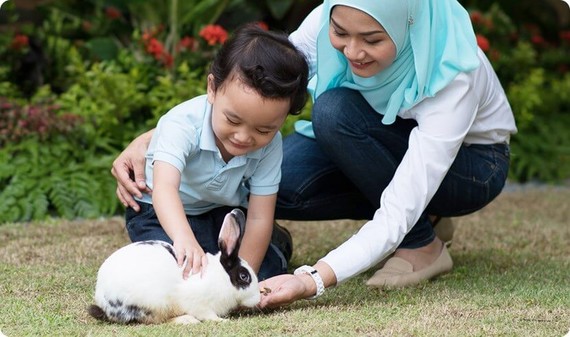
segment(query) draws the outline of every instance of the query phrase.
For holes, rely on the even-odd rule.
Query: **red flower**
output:
[[[167,67],[171,67],[174,62],[173,56],[166,51],[164,46],[162,42],[153,37],[150,33],[144,33],[142,37],[143,44],[146,52],[152,56],[155,60],[163,64]]]
[[[481,12],[479,11],[472,11],[470,14],[470,18],[472,23],[475,25],[477,25],[483,22],[483,16]]]
[[[146,46],[146,51],[150,54],[155,56],[158,55],[162,54],[164,51],[164,47],[162,43],[155,38],[151,38],[148,42]]]
[[[110,19],[114,20],[119,18],[123,15],[122,14],[118,8],[111,6],[109,6],[105,8],[105,15]]]
[[[269,29],[269,28],[268,24],[262,21],[258,21],[256,24],[261,28],[264,30],[268,31]]]
[[[490,47],[490,44],[487,38],[482,35],[478,34],[476,34],[477,44],[481,50],[483,50],[485,52],[489,51]]]
[[[142,35],[142,40],[144,43],[148,43],[153,37],[153,35],[152,34],[148,32],[144,32]]]
[[[29,45],[29,40],[28,36],[20,34],[18,34],[13,37],[10,47],[18,52]]]
[[[543,45],[545,42],[544,38],[540,35],[536,34],[531,37],[531,42],[536,45]]]
[[[168,68],[172,67],[174,60],[173,56],[166,52],[161,55],[161,59],[158,61],[160,61]]]
[[[207,41],[208,45],[212,46],[218,44],[223,44],[226,40],[228,36],[227,31],[222,27],[218,25],[207,25],[200,31],[199,35]]]
[[[194,38],[189,36],[185,36],[180,40],[178,44],[177,51],[193,51],[197,50],[198,47],[197,42]]]

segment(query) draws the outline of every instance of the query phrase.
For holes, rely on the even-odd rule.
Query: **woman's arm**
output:
[[[142,192],[151,193],[150,189],[146,186],[145,179],[145,154],[148,147],[155,129],[153,129],[135,138],[119,156],[114,160],[111,172],[117,181],[117,187],[116,194],[122,204],[126,207],[132,207],[135,211],[139,211],[139,207],[133,196],[142,197]]]
[[[244,236],[240,250],[240,257],[244,258],[256,273],[258,273],[265,254],[269,245],[273,228],[275,204],[276,204],[276,194],[270,195],[258,195],[250,194],[247,219]]]

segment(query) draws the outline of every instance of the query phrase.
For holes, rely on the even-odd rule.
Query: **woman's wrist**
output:
[[[313,279],[309,274],[304,273],[302,274],[297,275],[302,281],[305,287],[305,291],[303,294],[303,298],[306,299],[310,298],[316,295],[317,291],[317,287],[316,283]]]
[[[320,296],[324,293],[326,287],[332,286],[336,284],[336,277],[333,270],[326,263],[319,261],[314,267],[304,266],[297,268],[294,273],[304,283],[304,289],[303,298],[308,299],[314,299]]]

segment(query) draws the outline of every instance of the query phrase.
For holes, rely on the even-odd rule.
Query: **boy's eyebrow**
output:
[[[242,119],[236,114],[231,111],[228,110],[224,111],[226,117],[230,118],[235,119],[241,122]],[[280,125],[261,125],[255,127],[262,128],[272,130],[281,128],[280,127]]]
[[[365,32],[360,32],[357,34],[367,36],[377,34],[385,34],[387,33],[383,30],[375,30],[371,31]],[[334,20],[332,16],[331,15],[330,20],[333,24],[335,26],[342,30],[347,30],[344,28]]]

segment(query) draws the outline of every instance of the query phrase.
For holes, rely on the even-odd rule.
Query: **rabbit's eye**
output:
[[[240,289],[244,289],[248,287],[251,283],[252,281],[252,276],[247,268],[243,267],[244,266],[240,266],[236,269],[233,269],[229,274],[231,282],[236,288]]]
[[[245,271],[241,271],[239,274],[240,281],[247,283],[249,283],[251,282],[251,278],[249,273]]]

